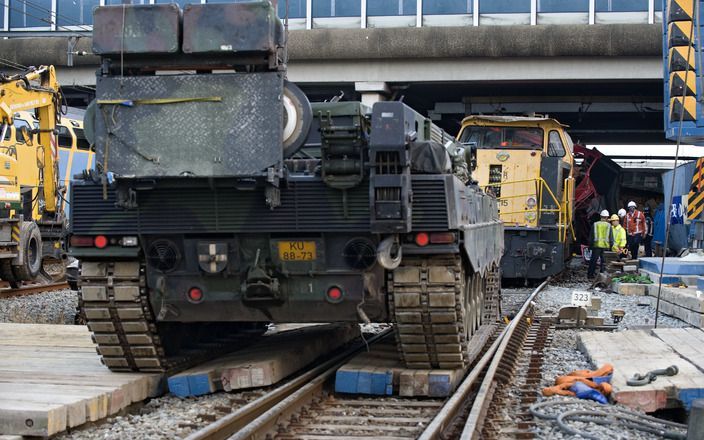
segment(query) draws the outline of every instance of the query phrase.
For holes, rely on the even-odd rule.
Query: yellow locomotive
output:
[[[529,117],[475,115],[464,118],[458,138],[463,144],[470,147],[475,155],[477,167],[473,175],[479,182],[480,186],[498,198],[500,219],[504,222],[505,250],[501,265],[503,278],[542,279],[563,271],[574,234],[572,225],[574,196],[573,160],[573,143],[564,126],[554,119],[539,116]]]

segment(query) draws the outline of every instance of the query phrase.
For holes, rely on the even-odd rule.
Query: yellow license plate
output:
[[[282,261],[311,261],[316,259],[316,245],[315,241],[279,241],[278,246],[279,259]]]

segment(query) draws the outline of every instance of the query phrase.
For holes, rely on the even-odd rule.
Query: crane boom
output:
[[[19,111],[36,109],[39,123],[37,130],[39,141],[39,147],[42,151],[41,158],[42,184],[45,203],[43,218],[53,218],[57,215],[58,154],[55,131],[57,121],[60,115],[59,108],[61,97],[59,86],[53,66],[40,66],[18,75],[0,76],[0,122],[10,125],[14,122],[14,113]]]

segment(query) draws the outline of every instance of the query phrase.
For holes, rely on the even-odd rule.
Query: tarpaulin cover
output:
[[[451,168],[451,161],[449,155],[444,146],[436,142],[430,141],[419,141],[410,144],[411,164],[411,171],[414,173],[437,174],[450,172]]]
[[[690,162],[679,166],[674,170],[663,173],[662,177],[664,192],[664,198],[666,207],[663,213],[662,222],[655,221],[654,241],[664,242],[666,224],[665,223],[665,215],[675,216],[676,218],[682,215],[685,207],[680,205],[681,196],[688,194],[696,164],[696,162]],[[669,250],[676,252],[688,246],[689,225],[683,224],[671,224],[668,245]],[[673,202],[671,206],[667,206],[671,198],[671,192],[673,173],[675,177]]]

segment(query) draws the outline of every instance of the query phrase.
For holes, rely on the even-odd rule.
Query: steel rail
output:
[[[498,365],[505,352],[515,328],[524,317],[531,303],[538,294],[549,282],[552,278],[548,278],[531,293],[516,316],[502,332],[465,378],[452,396],[448,400],[418,439],[423,440],[433,440],[441,437],[444,432],[452,425],[465,407],[472,390],[482,375],[483,370],[489,365],[488,369],[479,391],[475,398],[461,438],[475,438],[465,436],[465,430],[473,433],[489,401],[492,394],[493,379]]]
[[[238,438],[256,438],[258,434],[272,427],[280,417],[298,409],[298,403],[310,397],[349,359],[367,346],[390,334],[392,329],[388,329],[355,346],[266,394],[198,431],[191,434],[184,440],[223,440],[231,437]]]
[[[59,283],[54,283],[24,286],[16,288],[0,288],[0,299],[4,299],[16,297],[25,296],[48,292],[68,289],[69,287],[68,282],[57,282]]]

